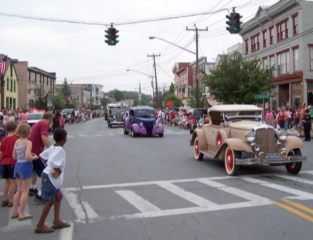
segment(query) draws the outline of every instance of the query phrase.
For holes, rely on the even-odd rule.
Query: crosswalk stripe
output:
[[[101,220],[99,216],[98,215],[89,204],[88,202],[82,201],[82,203],[86,212],[88,220],[88,223],[92,223],[97,221],[100,220]]]
[[[101,137],[105,135],[102,134],[96,134],[96,136]]]
[[[289,180],[290,180],[306,184],[313,185],[313,181],[301,178],[295,177],[296,176],[284,175],[279,175],[276,177],[283,178]]]
[[[201,207],[205,207],[215,205],[217,204],[208,200],[185,190],[169,182],[158,182],[157,185],[178,196]]]
[[[133,192],[128,190],[116,190],[115,192],[125,199],[125,200],[131,204],[136,208],[143,213],[147,212],[160,211],[160,209],[151,203],[147,201],[140,196]]]
[[[71,240],[73,236],[73,234],[74,224],[71,222],[68,223],[72,225],[71,226],[67,228],[64,228],[60,230],[59,239],[60,240]]]
[[[86,223],[86,216],[81,205],[81,203],[80,205],[77,198],[77,194],[76,194],[72,192],[67,192],[69,193],[63,193],[65,196],[70,206],[74,209],[74,213],[75,213],[77,218],[76,221],[82,223]]]
[[[297,196],[288,197],[284,197],[290,199],[309,200],[313,200],[313,194],[298,190],[287,187],[280,185],[257,179],[256,179],[249,177],[243,177],[242,179],[249,182],[265,186],[271,188],[281,191],[286,192]]]
[[[88,135],[82,134],[78,134],[79,136],[84,137],[88,137]]]
[[[269,201],[268,199],[255,194],[250,193],[242,190],[231,187],[229,187],[223,184],[206,179],[201,179],[203,180],[199,180],[199,182],[218,189],[236,196],[252,201]]]

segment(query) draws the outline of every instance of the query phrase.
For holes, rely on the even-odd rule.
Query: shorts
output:
[[[2,175],[3,179],[14,179],[14,169],[15,165],[2,165]]]
[[[14,177],[17,178],[26,179],[24,178],[29,178],[33,176],[33,166],[31,162],[17,162],[14,169]]]
[[[56,189],[54,185],[51,182],[48,175],[47,174],[43,172],[41,176],[42,180],[42,184],[41,195],[42,199],[46,200],[50,200],[54,201],[55,199],[56,193],[61,190],[60,189]]]
[[[37,159],[32,161],[34,173],[35,171],[40,178],[42,174],[42,173],[46,166],[44,162],[39,158]]]

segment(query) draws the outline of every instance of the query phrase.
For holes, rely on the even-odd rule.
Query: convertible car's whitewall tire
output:
[[[197,136],[194,143],[194,153],[195,159],[201,161],[203,158],[203,154],[200,152],[199,147],[199,141]]]
[[[301,170],[302,166],[302,162],[299,162],[295,163],[290,163],[286,165],[286,169],[289,173],[294,174],[298,174]],[[302,156],[302,154],[300,150],[301,149],[295,149],[289,152],[288,156]]]
[[[240,166],[236,165],[236,158],[240,157],[238,152],[233,150],[229,147],[227,147],[225,153],[224,164],[225,162],[225,169],[228,175],[233,176],[235,176],[237,174],[239,167]]]

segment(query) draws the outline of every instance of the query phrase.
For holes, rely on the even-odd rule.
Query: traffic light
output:
[[[239,20],[243,17],[239,14],[234,11],[229,15],[226,15],[226,18],[230,20],[225,23],[230,26],[226,28],[230,33],[235,34],[239,33],[242,29],[241,26],[242,22]]]
[[[117,35],[118,32],[120,32],[113,27],[111,27],[104,31],[108,34],[104,36],[108,39],[106,40],[104,41],[109,45],[116,45],[119,41],[116,39],[120,36]]]

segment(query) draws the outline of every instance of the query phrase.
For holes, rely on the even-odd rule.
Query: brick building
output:
[[[240,34],[243,37],[244,47],[243,51],[246,58],[250,59],[257,56],[261,59],[263,68],[275,65],[276,70],[272,79],[275,87],[269,94],[273,95],[272,101],[272,105],[277,106],[281,106],[292,105],[296,107],[303,102],[309,105],[313,105],[313,30],[311,26],[313,18],[312,14],[313,8],[313,1],[299,1],[293,0],[291,1],[281,1],[269,7],[264,7],[260,6],[254,18],[242,25],[243,29]]]

